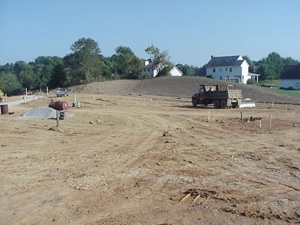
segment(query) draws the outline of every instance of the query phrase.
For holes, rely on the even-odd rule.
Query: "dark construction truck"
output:
[[[192,99],[192,103],[195,108],[199,103],[205,106],[206,106],[210,104],[214,104],[214,108],[225,108],[229,107],[236,108],[240,106],[242,102],[242,93],[241,89],[237,89],[232,85],[199,85],[199,92],[193,94]]]

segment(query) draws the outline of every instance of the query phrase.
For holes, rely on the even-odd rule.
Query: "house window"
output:
[[[230,72],[232,72],[232,68],[230,68]]]
[[[222,80],[222,76],[220,76],[220,80]]]
[[[215,73],[215,68],[213,68],[213,73]]]
[[[227,68],[224,70],[227,71],[229,69]]]

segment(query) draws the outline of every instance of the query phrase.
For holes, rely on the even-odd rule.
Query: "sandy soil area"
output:
[[[0,224],[154,224],[164,225],[181,224],[300,224],[300,105],[262,103],[251,109],[230,109],[192,108],[189,98],[137,95],[133,94],[128,96],[80,93],[77,97],[81,107],[68,109],[70,117],[59,121],[59,128],[54,119],[16,119],[19,115],[36,106],[47,106],[50,100],[46,98],[10,107],[11,115],[0,115],[0,191]],[[72,96],[53,100],[65,100],[72,105]],[[257,120],[247,121],[251,116]]]

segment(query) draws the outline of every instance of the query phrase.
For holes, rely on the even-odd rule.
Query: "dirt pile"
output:
[[[28,110],[19,117],[20,119],[37,118],[43,118],[47,119],[56,118],[56,110],[54,109],[53,108],[40,106],[41,107],[35,107]]]
[[[82,93],[107,94],[128,95],[132,94],[141,95],[148,95],[165,96],[185,98],[190,98],[193,93],[197,92],[198,88],[200,84],[212,85],[217,84],[229,84],[229,83],[222,81],[199,77],[160,77],[156,78],[141,80],[117,80],[113,81],[99,82],[71,87],[71,92]],[[287,96],[271,93],[252,85],[234,84],[235,85],[242,90],[244,98],[250,98],[257,102],[262,102],[289,103],[300,104],[300,99],[298,99]]]

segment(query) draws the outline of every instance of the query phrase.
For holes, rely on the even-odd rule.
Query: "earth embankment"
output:
[[[272,102],[277,103],[285,103],[300,104],[300,99],[294,98],[289,96],[273,93],[256,86],[240,84],[230,83],[222,81],[199,77],[161,77],[157,78],[140,80],[117,80],[101,82],[97,82],[88,84],[75,86],[70,88],[71,92],[82,93],[107,94],[130,95],[130,94],[145,95],[167,96],[171,97],[190,98],[193,93],[197,92],[198,88],[200,84],[211,85],[217,84],[221,85],[228,84],[233,84],[242,90],[243,98],[250,98],[256,102],[264,103],[264,102],[268,103]]]

